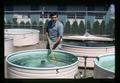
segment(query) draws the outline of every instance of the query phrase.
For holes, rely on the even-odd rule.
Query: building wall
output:
[[[29,10],[33,11],[37,10],[36,11],[44,9],[42,8],[45,7],[46,12],[47,10],[52,11],[58,11],[56,10],[61,11],[66,11],[64,10],[71,11],[85,11],[86,10],[86,6],[82,5],[74,6],[68,6],[70,5],[65,6],[61,6],[57,5],[59,6],[53,5],[44,5],[46,6],[40,5],[41,6],[37,5],[31,5],[33,6],[27,5],[21,5],[23,6],[17,5],[13,5],[15,6],[9,5],[11,6],[6,6],[5,9],[7,11],[31,11]],[[102,11],[106,10],[106,7],[102,6],[88,6],[88,9],[89,11],[94,10],[92,11],[96,10],[99,11],[97,10]],[[8,20],[12,19],[13,16],[11,15],[6,14],[5,17],[7,22],[8,19],[10,19]],[[74,15],[72,12],[71,16],[72,14],[73,18],[68,18],[69,21],[70,19],[70,23],[72,23],[74,19]],[[20,15],[28,15],[29,18],[28,19],[32,18],[31,17],[28,13],[23,13],[25,14],[21,13],[22,14],[18,13]],[[40,13],[38,16],[36,13],[37,19],[38,17],[40,21],[42,19]],[[80,18],[78,19],[77,17],[78,23],[79,23],[82,18]],[[101,15],[102,17],[102,14],[98,14]],[[78,15],[77,13],[76,15]],[[7,16],[8,18],[6,18]],[[47,19],[46,17],[45,19]],[[26,18],[25,20],[27,20]]]
[[[31,7],[29,6],[22,5],[24,6],[14,6],[13,9],[15,11],[22,11],[31,10]]]
[[[69,6],[68,4],[67,6],[63,6],[61,5],[60,7],[59,5],[46,5],[44,6],[45,7],[45,10],[62,10],[63,9],[63,10],[76,10],[77,11],[77,10],[85,11],[86,10],[86,6],[83,5],[79,5],[77,6],[75,5],[75,6]],[[9,11],[18,10],[19,11],[19,10],[42,10],[43,7],[43,5],[15,5],[13,6],[13,5],[8,5],[8,6],[5,6],[5,10]],[[108,7],[105,6],[87,6],[88,10],[93,10],[94,11],[94,10],[105,11],[108,10]],[[33,7],[34,7],[34,8]],[[33,9],[32,9],[33,8]]]

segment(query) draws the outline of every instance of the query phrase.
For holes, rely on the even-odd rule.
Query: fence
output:
[[[49,14],[52,12],[57,12],[58,14],[58,18],[64,25],[64,35],[83,35],[85,33],[86,29],[87,26],[87,31],[92,34],[95,35],[108,35],[109,37],[113,37],[114,39],[114,30],[115,26],[114,19],[110,19],[107,25],[107,27],[105,26],[106,20],[102,19],[100,18],[102,18],[106,15],[106,11],[87,11],[87,17],[86,15],[85,17],[86,11],[5,11],[5,28],[24,28],[35,29],[40,30],[41,37],[40,38],[41,40],[44,35],[46,28],[47,23],[49,19]],[[22,19],[24,19],[24,20],[18,23],[17,18],[13,17],[15,16],[13,15],[21,15],[22,17],[20,18],[20,16],[19,17],[19,19]],[[25,20],[26,19],[31,19],[26,22],[24,22]],[[101,24],[98,20],[95,19],[99,19],[101,20]],[[98,15],[99,14],[101,15]],[[28,17],[25,17],[26,16]],[[70,23],[71,22],[73,23]]]

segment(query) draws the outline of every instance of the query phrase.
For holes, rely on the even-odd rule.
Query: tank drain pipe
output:
[[[80,79],[83,79],[83,73],[78,71],[74,76],[74,79],[77,79],[77,77],[80,73]]]
[[[86,76],[86,69],[87,69],[86,65],[86,61],[88,57],[86,55],[84,58],[85,62],[84,60],[84,68],[85,66],[84,73],[84,79]]]
[[[86,78],[86,73],[87,65],[86,67],[87,61],[86,63],[88,57],[89,58],[96,58],[99,62],[99,57],[91,56],[76,56],[79,57],[83,57],[85,61],[84,62],[84,73],[83,78]],[[82,74],[81,73],[81,75],[82,75]]]

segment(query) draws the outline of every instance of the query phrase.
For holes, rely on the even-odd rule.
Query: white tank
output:
[[[39,43],[39,30],[29,29],[6,29],[4,30],[5,36],[10,37],[14,38],[13,39],[13,42],[14,46],[19,46],[17,47],[21,46],[25,46],[32,45]]]
[[[100,56],[99,59],[94,59],[94,66],[95,64],[94,69],[94,78],[97,79],[114,79],[115,77],[115,54],[107,54]]]
[[[6,56],[14,51],[13,40],[14,39],[9,38],[5,38],[4,41],[5,42],[4,45],[4,56]]]
[[[14,52],[13,39],[11,38],[6,38],[5,36],[4,41],[4,59],[5,59],[7,55],[12,54],[10,53]],[[4,61],[4,66],[5,72],[4,70],[5,78],[7,78],[7,68],[5,60]]]
[[[63,46],[59,49],[73,53],[74,55],[78,56],[79,64],[78,62],[79,67],[84,67],[84,63],[85,61],[83,57],[88,56],[89,57],[98,57],[102,54],[113,53],[115,52],[115,46],[112,46],[108,47],[110,46],[106,47],[89,47],[79,46],[75,46],[61,45]],[[87,58],[86,61],[86,63],[87,61],[86,66],[89,67],[93,68],[94,67],[94,63],[93,62],[94,58]],[[82,57],[80,57],[81,55]]]
[[[54,78],[61,79],[59,78],[64,79],[72,79],[70,78],[74,79],[75,76],[78,72],[78,64],[77,66],[78,61],[77,57],[72,54],[70,54],[70,53],[58,50],[56,50],[52,53],[54,53],[56,58],[55,59],[55,60],[51,62],[47,61],[50,59],[48,59],[46,53],[49,51],[45,49],[37,49],[35,50],[31,50],[21,51],[14,53],[13,53],[8,56],[7,56],[6,60],[8,68],[7,67],[8,74],[8,78],[23,78],[32,79],[30,78],[35,79],[56,79]],[[45,61],[44,65],[40,63],[43,59]],[[62,64],[60,60],[67,61],[64,65],[64,62],[62,62]]]
[[[115,51],[115,47],[114,45],[110,45],[113,41],[113,39],[112,38],[100,37],[95,36],[88,34],[90,33],[85,33],[85,35],[81,36],[65,36],[63,37],[63,41],[60,49],[66,51],[70,52],[77,56],[79,61],[79,67],[85,67],[85,58],[82,57],[89,57],[87,58],[86,59],[86,67],[90,67],[93,68],[94,66],[93,60],[95,57],[99,57],[99,55],[104,54],[110,53],[114,53]],[[104,44],[105,41],[107,45]],[[98,46],[97,44],[98,42]]]

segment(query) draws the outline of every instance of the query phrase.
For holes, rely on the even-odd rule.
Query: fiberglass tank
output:
[[[70,78],[68,79],[72,78],[73,80],[76,74],[77,72],[78,74],[78,58],[72,54],[71,53],[58,50],[53,51],[53,53],[55,57],[55,59],[51,58],[48,58],[48,50],[44,49],[36,49],[34,50],[29,50],[16,52],[11,54],[7,56],[6,61],[8,67],[7,68],[8,78],[23,78],[32,79],[30,78],[37,79],[51,79],[58,78],[56,79],[63,78],[61,79],[66,78]]]
[[[94,59],[94,66],[95,64],[94,71],[94,78],[97,79],[102,79],[100,78],[109,79],[114,79],[115,77],[115,54],[114,53],[112,54],[108,54],[102,55],[98,58],[100,59]]]
[[[6,38],[5,36],[4,40],[5,44],[4,42],[4,56],[6,56],[14,51],[13,40],[12,38]]]
[[[39,30],[31,29],[6,29],[4,30],[5,36],[10,37],[14,38],[13,39],[13,45],[19,47],[20,46],[24,46],[33,45],[39,43]]]
[[[85,56],[86,58],[86,67],[89,67],[93,68],[94,66],[93,60],[96,56],[97,57],[102,54],[113,53],[115,52],[114,40],[111,38],[102,37],[98,37],[93,35],[88,34],[90,33],[85,33],[85,35],[81,36],[65,36],[63,37],[63,41],[60,49],[66,51],[70,52],[76,55],[77,57],[78,55],[79,63],[79,67],[85,67],[84,65],[85,61]]]

